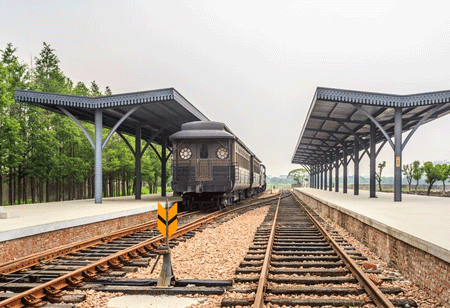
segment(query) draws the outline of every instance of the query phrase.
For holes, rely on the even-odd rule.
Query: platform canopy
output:
[[[401,201],[401,153],[414,132],[422,125],[450,113],[450,91],[435,92],[409,95],[396,95],[324,88],[317,88],[292,158],[292,163],[303,165],[315,176],[324,172],[335,168],[338,175],[339,165],[344,167],[344,192],[346,192],[346,182],[347,156],[355,162],[355,182],[358,176],[359,152],[363,151],[363,155],[367,153],[371,160],[371,196],[375,197],[375,162],[376,156],[387,142],[395,152],[395,201]],[[321,178],[315,177],[311,178],[312,185],[319,186],[320,182],[325,185],[322,173]],[[402,133],[410,131],[406,139],[402,142]],[[335,186],[338,190],[339,180],[335,178]],[[380,144],[377,150],[375,144]]]
[[[123,134],[131,135],[136,137],[136,144],[134,149],[124,137],[124,139],[136,158],[136,170],[137,188],[136,198],[140,200],[140,160],[148,146],[153,147],[151,142],[162,145],[162,154],[157,153],[162,163],[162,173],[163,195],[165,195],[165,165],[168,158],[165,154],[166,148],[171,146],[168,136],[180,130],[183,123],[194,121],[209,121],[207,117],[190,103],[173,88],[129,93],[98,97],[88,97],[20,90],[15,90],[15,100],[31,104],[67,115],[82,129],[95,151],[96,165],[96,182],[95,195],[96,203],[101,203],[102,182],[101,177],[101,162],[102,150],[113,133],[117,132],[123,139]],[[84,121],[94,123],[96,138],[92,139],[85,129],[80,121]],[[106,139],[102,140],[101,130],[103,126],[112,130]],[[141,150],[141,140],[147,141],[147,145]]]

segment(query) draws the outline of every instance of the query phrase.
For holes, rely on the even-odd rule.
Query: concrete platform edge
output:
[[[397,229],[389,226],[371,218],[352,211],[342,207],[327,200],[321,198],[309,193],[298,189],[294,189],[295,192],[301,193],[322,203],[326,205],[350,216],[378,230],[394,237],[395,238],[404,242],[407,244],[426,252],[440,259],[450,263],[450,251],[446,249]]]
[[[114,219],[121,217],[134,215],[143,213],[148,212],[154,211],[158,208],[155,206],[150,206],[142,208],[132,209],[124,211],[111,213],[92,216],[63,221],[28,227],[6,231],[0,233],[0,242],[12,240],[25,237],[58,230],[68,228]],[[13,222],[13,219],[10,221]]]

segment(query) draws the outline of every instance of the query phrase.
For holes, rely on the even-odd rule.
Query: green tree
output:
[[[424,171],[423,167],[420,166],[420,162],[416,160],[412,164],[412,177],[415,181],[416,180],[415,190],[415,194],[417,194],[417,189],[419,182],[420,179],[422,178]]]
[[[441,178],[440,170],[434,166],[432,162],[428,161],[429,162],[425,162],[423,167],[425,175],[425,182],[429,184],[428,188],[427,195],[429,195],[433,185],[437,181]]]
[[[382,181],[382,172],[383,170],[386,166],[386,161],[384,161],[378,164],[379,171],[380,172],[375,174],[377,180],[379,184],[379,190],[381,193],[382,189],[381,183]]]
[[[407,164],[403,165],[402,171],[406,178],[408,182],[409,186],[409,192],[411,191],[412,173],[412,164]]]
[[[83,96],[88,96],[90,95],[90,91],[83,82],[78,82],[72,91],[73,96],[74,95]]]
[[[112,92],[110,88],[108,87],[110,86],[106,86],[105,92],[105,96],[109,96],[112,95]]]
[[[35,58],[35,68],[33,72],[33,76],[32,89],[37,91],[70,94],[72,89],[73,84],[69,79],[65,77],[59,66],[59,60],[55,53],[55,49],[52,49],[50,45],[44,42],[43,44],[43,48],[38,57]]]
[[[297,182],[296,183],[300,185],[306,179],[307,179],[308,174],[307,170],[303,168],[298,168],[300,169],[295,169],[290,171],[288,174],[288,178],[290,178]]]
[[[26,109],[22,108],[22,104],[17,104],[14,99],[14,89],[24,89],[28,88],[29,74],[27,66],[19,61],[18,57],[15,55],[17,50],[10,42],[4,50],[0,50],[1,55],[0,62],[0,133],[0,187],[2,187],[4,174],[8,174],[8,186],[9,204],[15,203],[16,198],[26,194],[26,190],[22,190],[20,179],[24,180],[24,173],[22,161],[26,159],[26,145],[25,141],[26,133]],[[0,202],[3,197],[3,192],[0,188]]]
[[[92,81],[90,89],[90,96],[95,97],[103,96],[102,95],[102,94],[98,85],[95,80],[93,81]]]
[[[435,166],[437,169],[439,176],[438,181],[442,181],[443,185],[443,192],[445,195],[445,182],[448,178],[450,174],[450,166],[446,164],[439,164]]]
[[[35,65],[32,69],[20,62],[16,55],[16,49],[9,43],[5,50],[0,50],[0,185],[8,178],[9,204],[27,202],[27,187],[31,187],[31,200],[49,201],[51,188],[56,187],[56,200],[82,198],[87,195],[93,197],[94,175],[94,159],[93,150],[80,129],[66,116],[27,104],[14,101],[14,89],[21,89],[96,97],[102,95],[99,87],[94,80],[88,88],[82,81],[75,84],[64,74],[59,66],[60,62],[54,49],[48,44],[44,42],[42,50],[34,60]],[[110,187],[104,191],[105,196],[112,196],[129,194],[134,180],[134,157],[124,141],[115,133],[104,151],[104,187]],[[148,150],[142,158],[143,179],[149,186],[151,192],[155,192],[160,183],[161,165],[158,157],[152,150]],[[91,123],[82,123],[92,138],[94,129]],[[167,168],[167,179],[171,176],[170,162]],[[112,95],[111,89],[106,86],[105,95]],[[129,143],[134,144],[134,137],[126,136]],[[103,138],[110,132],[105,128]],[[0,201],[4,193],[0,188]],[[157,151],[161,150],[161,146],[155,145]]]

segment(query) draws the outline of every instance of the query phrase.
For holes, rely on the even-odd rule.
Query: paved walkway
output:
[[[402,196],[402,202],[394,202],[392,193],[383,193],[377,192],[377,198],[369,198],[369,191],[361,191],[359,196],[353,195],[353,191],[349,189],[347,194],[333,192],[309,188],[295,188],[302,192],[311,196],[319,200],[370,224],[377,224],[376,228],[381,228],[398,238],[412,245],[428,251],[434,255],[450,262],[450,198],[446,197],[433,197],[404,194]]]
[[[107,198],[103,198],[103,204],[95,204],[93,199],[67,201],[29,204],[24,205],[4,206],[0,213],[16,214],[18,215],[8,215],[14,218],[0,219],[0,241],[4,241],[16,238],[80,225],[92,223],[146,212],[156,210],[158,201],[165,205],[165,197],[155,194],[151,195],[143,195],[141,200],[135,200],[134,196]],[[169,202],[181,200],[179,197],[173,197],[169,194]]]

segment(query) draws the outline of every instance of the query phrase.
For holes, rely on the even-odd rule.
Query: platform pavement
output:
[[[369,198],[369,191],[364,191],[360,190],[360,195],[357,196],[353,195],[353,190],[348,190],[347,195],[340,192],[328,191],[310,188],[295,188],[300,191],[344,212],[411,245],[426,251],[433,255],[450,263],[450,198],[446,197],[434,197],[406,194],[402,194],[402,202],[394,202],[392,193],[377,192],[377,198]]]
[[[0,219],[0,242],[41,233],[92,223],[98,222],[125,216],[134,215],[156,210],[158,201],[165,205],[166,198],[156,194],[150,195],[143,195],[141,200],[135,200],[134,196],[103,198],[103,204],[95,204],[93,199],[78,200],[55,202],[28,204],[9,206],[3,207],[3,213],[17,213],[18,217],[6,219]],[[178,197],[173,197],[168,193],[169,202],[182,200]]]

